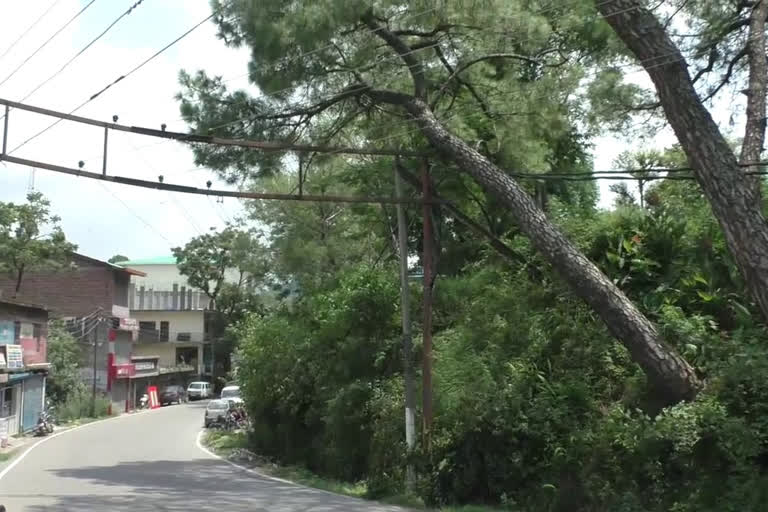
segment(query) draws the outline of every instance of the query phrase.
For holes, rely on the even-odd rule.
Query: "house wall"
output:
[[[142,286],[158,289],[169,289],[174,284],[189,286],[186,276],[179,273],[177,265],[173,264],[165,264],[137,265],[131,264],[130,268],[146,273],[146,277],[136,276],[132,276],[132,282],[138,287]],[[229,269],[225,271],[225,282],[237,283],[240,274],[234,269]]]
[[[139,321],[154,321],[156,324],[156,329],[160,329],[160,321],[169,321],[169,331],[176,333],[177,332],[204,333],[204,311],[145,311],[131,310],[131,317]]]
[[[196,373],[202,373],[203,353],[202,343],[182,343],[160,342],[158,343],[150,343],[133,345],[133,356],[158,356],[159,367],[171,367],[176,366],[176,349],[184,347],[197,348],[197,364]]]
[[[49,270],[41,270],[25,272],[19,293],[15,295],[15,281],[4,274],[0,275],[0,290],[5,298],[15,296],[15,300],[46,306],[51,312],[61,316],[85,316],[93,312],[96,308],[100,307],[109,315],[113,304],[127,306],[127,284],[130,278],[128,274],[78,256],[72,255],[76,268],[57,271]],[[116,285],[117,280],[120,284]]]
[[[0,337],[0,344],[8,342],[8,343],[21,345],[23,353],[24,365],[38,364],[47,362],[47,330],[48,314],[45,310],[6,303],[0,303],[0,328],[13,339],[8,339],[4,336]],[[26,324],[27,328],[17,330],[15,324]]]

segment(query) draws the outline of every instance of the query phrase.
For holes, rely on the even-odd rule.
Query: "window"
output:
[[[156,322],[152,321],[139,321],[139,336],[144,339],[150,341],[157,341],[159,338],[159,333],[156,328]]]
[[[176,347],[176,365],[188,365],[196,367],[198,363],[197,358],[197,347]]]
[[[40,352],[41,348],[41,340],[43,333],[42,325],[38,323],[33,323],[33,338],[35,339],[37,348],[37,352]]]
[[[169,322],[167,321],[161,321],[160,324],[160,341],[168,341],[169,339]]]
[[[15,414],[15,407],[13,401],[14,394],[13,391],[14,391],[13,387],[7,387],[0,390],[0,418],[3,418],[11,416]]]

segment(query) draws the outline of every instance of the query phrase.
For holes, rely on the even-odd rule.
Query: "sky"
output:
[[[48,197],[67,237],[79,246],[79,252],[102,260],[117,254],[140,258],[168,255],[171,249],[212,228],[220,228],[243,211],[239,201],[229,198],[217,203],[216,198],[130,187],[3,163],[0,167],[0,201],[23,202],[31,187]],[[50,82],[24,101],[29,104],[67,112],[211,14],[208,0],[143,0],[136,8]],[[227,48],[215,35],[215,26],[210,20],[136,73],[117,84],[76,113],[82,116],[108,121],[118,114],[120,124],[158,127],[165,122],[169,130],[186,131],[174,97],[179,90],[177,76],[181,68],[191,72],[202,69],[225,78],[228,87],[253,89],[247,81],[248,50]],[[211,171],[195,167],[191,150],[176,142],[114,131],[109,134],[108,173],[152,180],[162,173],[165,182],[203,187],[211,179],[214,188],[230,188]],[[137,0],[96,0],[82,15],[0,87],[0,97],[18,101],[57,70]],[[21,2],[3,1],[0,22],[0,56],[22,34],[26,34],[0,61],[0,82],[89,1],[85,0],[28,0]],[[12,155],[72,167],[85,161],[85,169],[100,172],[102,163],[103,129],[63,121]],[[52,122],[51,118],[15,110],[10,113],[9,150]],[[593,153],[597,170],[609,170],[618,153],[638,142],[614,135],[596,138]],[[668,129],[642,144],[661,148],[676,142]],[[611,207],[610,181],[600,181],[600,207]],[[715,119],[725,123],[731,111],[730,104],[714,110]],[[650,86],[642,69],[628,79]],[[25,32],[50,6],[50,10],[30,31]]]
[[[214,198],[137,188],[38,170],[34,171],[34,187],[52,201],[52,211],[59,215],[64,232],[81,253],[104,260],[118,253],[134,258],[170,255],[170,249],[213,227],[219,228],[243,210],[236,199],[225,198],[221,204]],[[211,14],[207,0],[145,0],[53,80],[29,98],[24,103],[67,112]],[[207,22],[153,61],[78,111],[78,115],[108,121],[118,114],[120,124],[158,127],[165,122],[169,130],[186,131],[174,96],[179,90],[177,76],[180,68],[193,72],[201,68],[230,80],[228,87],[247,88],[247,51],[228,48],[215,35],[215,24]],[[208,179],[214,182],[213,188],[232,188],[217,180],[213,172],[195,167],[191,150],[176,142],[112,131],[109,135],[108,173],[154,180],[162,173],[165,182],[204,187]],[[0,98],[19,100],[57,70],[137,0],[97,0],[82,15],[0,87]],[[0,54],[50,6],[54,7],[0,62],[0,81],[88,2],[81,0],[29,0],[22,2],[3,2],[0,20]],[[104,130],[64,121],[15,152],[14,156],[72,167],[84,160],[86,170],[101,171]],[[23,202],[30,187],[32,171],[27,167],[4,163],[0,167],[0,201]],[[9,150],[52,122],[52,118],[15,110],[9,118]]]

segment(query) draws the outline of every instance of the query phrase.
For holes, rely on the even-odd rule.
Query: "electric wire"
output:
[[[105,35],[126,16],[128,15],[141,4],[145,0],[138,0],[133,4],[109,25],[98,35],[82,48],[63,65],[56,71],[33,89],[18,101],[23,102],[65,70],[70,65],[93,45]]]
[[[68,115],[74,114],[86,105],[97,98],[108,90],[114,85],[127,78],[139,70],[187,36],[204,23],[211,19],[214,15],[209,15],[184,33],[175,39],[146,59],[126,73],[120,76],[87,99],[82,103],[70,111]],[[25,140],[10,151],[9,154],[11,154],[60,123],[63,119],[60,118],[43,129]],[[140,0],[136,5],[144,0]]]
[[[33,30],[36,25],[61,1],[59,0],[54,0],[44,12],[15,40],[11,44],[1,55],[0,53],[0,59],[4,58],[31,30]]]
[[[96,0],[92,0],[87,4],[63,25],[51,35],[48,39],[26,58],[7,76],[0,82],[0,87],[11,78],[44,48],[60,33],[64,30],[91,6]]]

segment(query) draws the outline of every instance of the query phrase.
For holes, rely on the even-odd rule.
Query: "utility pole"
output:
[[[99,318],[95,321],[97,322],[92,329],[91,335],[93,346],[93,367],[92,392],[90,412],[91,417],[95,417],[96,393],[97,371],[97,337],[98,325],[101,321],[101,318]]]
[[[429,449],[433,416],[432,399],[432,295],[433,273],[433,236],[431,194],[431,188],[428,163],[425,159],[422,166],[423,234],[423,353],[422,359],[423,427],[423,434],[426,448]]]
[[[408,279],[408,266],[407,227],[403,203],[397,203],[396,207],[397,217],[399,255],[400,263],[401,305],[403,353],[403,365],[405,396],[405,424],[406,442],[409,459],[415,446],[415,400],[414,373],[412,363],[412,342],[410,308],[410,297]],[[406,487],[409,492],[414,491],[415,481],[415,472],[412,464],[409,460],[406,468]],[[402,182],[396,166],[395,168],[395,190],[397,198],[402,198]]]

